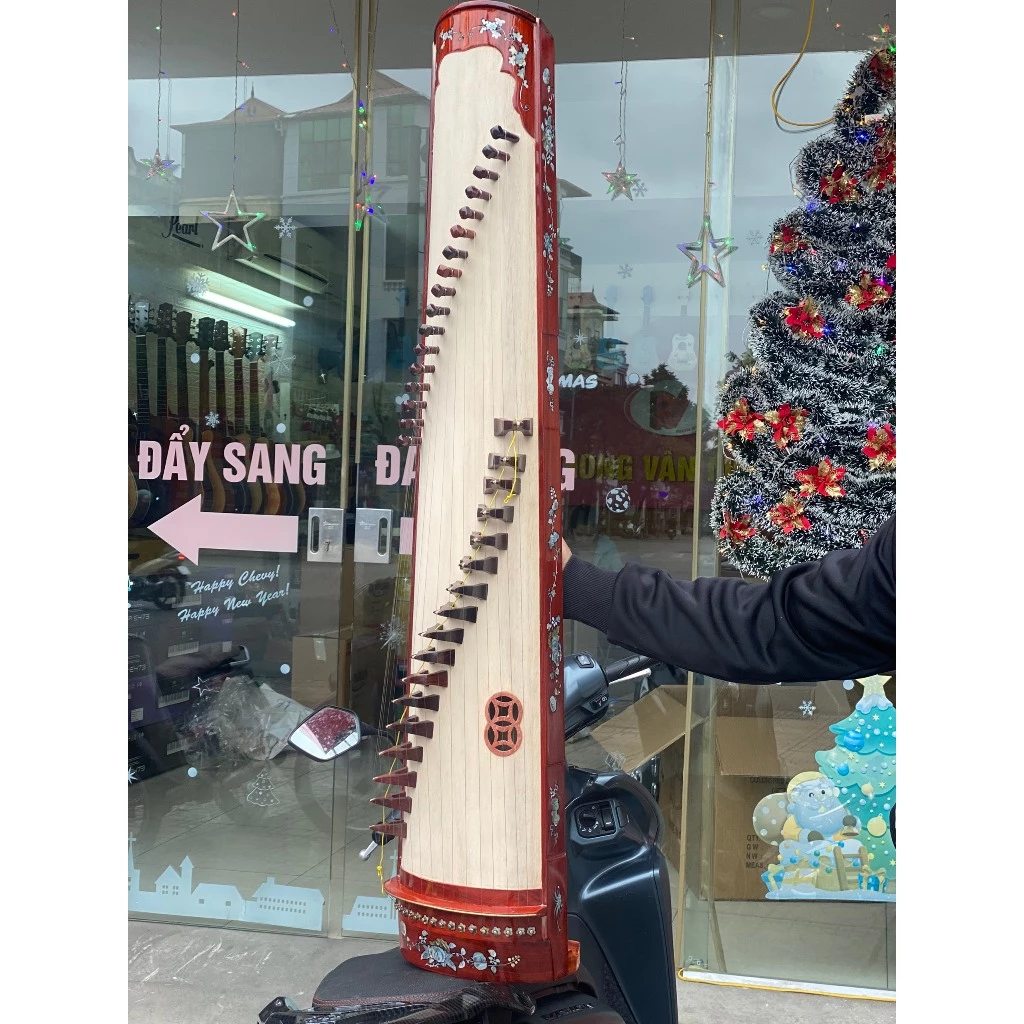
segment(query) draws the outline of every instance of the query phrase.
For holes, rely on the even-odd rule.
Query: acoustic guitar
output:
[[[250,331],[245,355],[249,360],[249,436],[252,442],[267,445],[269,451],[269,442],[261,427],[260,404],[260,362],[265,350],[263,335]],[[266,515],[276,515],[282,511],[282,495],[280,486],[271,481],[262,483],[262,505],[260,511]]]
[[[168,446],[173,435],[180,434],[179,428],[183,422],[170,412],[168,406],[169,389],[168,384],[168,352],[170,341],[175,332],[174,311],[170,303],[162,303],[158,308],[156,327],[157,346],[156,383],[156,415],[152,422],[153,432],[160,438],[163,449],[165,464],[169,453]],[[194,496],[193,484],[191,480],[172,479],[165,481],[165,501],[164,514],[184,504]],[[187,454],[186,438],[182,437],[183,447]]]
[[[176,430],[180,433],[180,426],[188,426],[188,432],[182,439],[184,447],[189,479],[183,486],[185,489],[183,501],[187,501],[202,492],[202,484],[198,481],[195,463],[189,443],[199,441],[198,424],[192,418],[190,411],[187,346],[192,340],[192,313],[183,310],[176,314],[174,320],[174,330],[176,377],[176,411],[173,417]]]
[[[211,432],[211,447],[208,461],[224,466],[224,449],[230,437],[228,430],[226,390],[226,371],[225,354],[230,348],[228,323],[224,320],[218,320],[215,324],[213,335],[213,345],[215,364],[216,415],[217,425]],[[223,478],[225,501],[223,511],[231,513],[241,511],[248,498],[248,489],[244,481],[232,483]]]
[[[162,437],[152,422],[148,359],[148,333],[150,326],[148,319],[149,303],[140,302],[136,304],[133,327],[135,335],[136,357],[136,389],[137,395],[135,415],[137,431],[134,453],[130,457],[130,468],[138,480],[138,441],[151,441],[163,445],[166,439]],[[149,495],[149,500],[138,504],[131,525],[144,525],[163,515],[167,504],[167,486],[160,478],[144,481],[144,489]]]
[[[203,317],[198,321],[197,340],[200,350],[199,375],[199,402],[198,419],[205,424],[205,417],[210,410],[210,355],[213,345],[215,322],[212,317]],[[213,451],[215,436],[212,428],[206,425],[201,438],[203,442],[211,442],[211,449],[205,464],[205,469],[202,482],[204,497],[202,504],[207,511],[220,512],[225,510],[227,503],[225,486],[213,457]],[[223,446],[221,446],[221,458],[223,453]]]
[[[230,352],[233,358],[234,368],[234,416],[232,432],[235,440],[244,445],[247,456],[251,455],[252,438],[249,434],[245,417],[244,399],[245,379],[243,361],[248,345],[248,333],[246,328],[234,326],[231,330]],[[246,481],[245,489],[246,493],[244,504],[237,511],[259,513],[263,502],[263,494],[260,481]]]
[[[129,457],[128,472],[128,517],[129,525],[136,525],[138,520],[144,518],[149,509],[150,497],[148,490],[140,491],[132,468],[133,464],[137,465],[138,453],[138,428],[137,419],[133,410],[129,406],[128,413]]]

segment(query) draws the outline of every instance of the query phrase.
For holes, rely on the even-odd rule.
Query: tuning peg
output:
[[[482,150],[482,154],[489,159],[497,159],[503,162],[508,162],[510,159],[510,154],[505,151],[501,151],[490,145],[486,145]]]
[[[410,371],[415,375],[420,375],[437,372],[435,366],[421,363],[415,363],[410,366]]]
[[[416,392],[425,392],[430,390],[430,384],[428,383],[417,381],[406,381],[403,388],[407,391]]]
[[[447,246],[441,251],[444,258],[449,260],[456,259],[468,259],[468,251],[455,248],[454,246]]]
[[[439,354],[440,350],[438,346],[429,345],[419,341],[414,348],[414,351],[417,355],[422,356],[430,354]]]
[[[405,447],[413,447],[421,445],[422,440],[420,437],[409,435],[400,435],[398,438],[399,445]]]
[[[453,297],[457,294],[454,288],[438,284],[434,284],[431,289],[431,293],[435,298],[448,297]]]
[[[475,199],[481,199],[485,201],[489,201],[491,197],[490,193],[484,191],[475,186],[468,186],[465,190],[466,198]]]
[[[432,304],[428,304],[425,309],[425,313],[427,317],[446,316],[450,315],[450,308]]]
[[[422,429],[424,425],[424,421],[421,419],[412,419],[404,418],[399,421],[400,428],[406,429]]]
[[[435,272],[442,278],[460,278],[463,270],[442,264],[437,267]]]
[[[444,334],[445,332],[444,328],[436,325],[423,324],[419,326],[418,333],[422,336],[426,336],[435,335],[439,336]]]
[[[504,140],[514,144],[519,141],[519,136],[507,131],[502,126],[495,126],[490,129],[491,137],[496,140]]]
[[[496,172],[476,165],[473,170],[473,175],[479,179],[484,180],[490,180],[495,181],[499,179],[499,174]]]
[[[485,218],[483,213],[467,206],[465,206],[459,209],[459,214],[461,219],[466,220],[472,219],[481,221]]]
[[[411,411],[425,409],[427,406],[427,401],[408,399],[402,402],[402,411]]]
[[[450,229],[450,234],[456,238],[465,238],[474,239],[476,236],[476,232],[461,225],[453,225]]]

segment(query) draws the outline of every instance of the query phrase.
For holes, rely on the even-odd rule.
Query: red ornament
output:
[[[895,429],[889,424],[884,424],[879,426],[869,425],[867,429],[867,443],[863,446],[862,451],[872,469],[895,469],[896,461],[896,450]]]
[[[783,225],[773,237],[770,244],[770,254],[775,254],[776,252],[791,253],[801,250],[810,249],[808,242],[804,239],[793,229],[787,225]]]
[[[751,525],[751,517],[747,515],[741,515],[734,520],[727,509],[723,511],[723,524],[719,532],[719,538],[726,541],[734,547],[739,545],[754,536],[757,532],[756,528]]]
[[[879,125],[877,129],[879,140],[876,144],[873,157],[873,164],[866,174],[864,181],[877,192],[889,184],[895,184],[896,178],[896,153],[894,133],[885,126]]]
[[[837,162],[831,174],[822,176],[820,180],[820,191],[822,196],[832,204],[851,201],[858,198],[857,179],[847,174],[841,160]]]
[[[895,86],[895,55],[887,48],[878,51],[874,54],[869,63],[869,69],[883,88],[890,89]]]
[[[819,339],[823,337],[825,322],[819,311],[817,304],[812,298],[807,297],[795,306],[784,307],[785,323],[794,335],[807,341],[812,338]]]
[[[894,251],[887,260],[886,265],[886,269],[894,272],[896,268],[896,255]]]
[[[800,483],[800,495],[805,496],[811,496],[817,494],[828,497],[840,497],[845,496],[846,492],[841,482],[846,472],[846,466],[834,466],[828,458],[823,458],[817,466],[812,466],[795,473],[795,479]]]
[[[776,445],[781,449],[787,447],[790,442],[800,440],[804,426],[809,415],[809,411],[805,409],[794,409],[787,403],[782,405],[776,410],[772,410],[764,414],[764,419],[771,427]]]
[[[863,311],[887,301],[891,298],[893,291],[892,287],[884,282],[882,278],[874,279],[868,271],[862,271],[859,283],[850,285],[845,296],[845,301]]]
[[[747,441],[752,440],[757,433],[765,429],[764,417],[750,409],[747,398],[740,398],[726,417],[717,421],[717,426],[729,435],[737,435]]]
[[[790,491],[783,500],[772,508],[768,514],[769,519],[782,530],[783,534],[788,535],[795,530],[810,530],[810,521],[804,513],[804,506],[795,491]]]

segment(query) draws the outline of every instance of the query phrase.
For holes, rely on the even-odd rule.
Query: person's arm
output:
[[[885,522],[862,549],[831,552],[819,561],[799,564],[777,572],[767,584],[759,585],[732,578],[700,578],[692,582],[675,581],[663,571],[630,563],[617,573],[604,571],[564,551],[564,616],[599,629],[615,644],[681,668],[733,682],[808,682],[892,670],[895,666],[895,517]]]

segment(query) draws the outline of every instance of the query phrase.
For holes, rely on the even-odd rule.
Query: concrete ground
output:
[[[349,938],[333,939],[129,921],[129,1024],[255,1024],[257,1012],[277,995],[288,995],[306,1006],[319,980],[342,959],[387,948],[393,943]],[[826,1019],[832,1024],[896,1024],[896,1004],[679,982],[680,1024],[747,1024],[751,1021],[814,1024]],[[664,1024],[654,1020],[642,1024]]]

